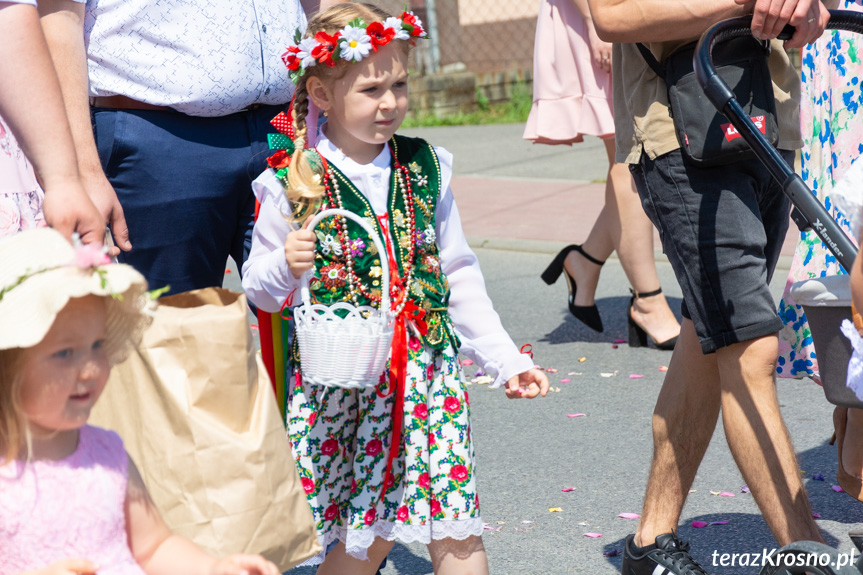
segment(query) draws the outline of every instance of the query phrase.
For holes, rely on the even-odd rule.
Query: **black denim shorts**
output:
[[[663,247],[683,292],[682,316],[692,320],[704,354],[711,353],[725,346],[775,333],[783,327],[768,287],[788,228],[791,202],[763,165],[756,159],[719,167],[700,168],[687,164],[678,150],[651,160],[643,153],[639,163],[630,166],[645,211],[659,231]],[[780,151],[787,162],[794,164],[794,152]]]

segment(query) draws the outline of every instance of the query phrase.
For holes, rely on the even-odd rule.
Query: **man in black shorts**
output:
[[[798,47],[815,40],[823,31],[830,14],[817,0],[590,0],[595,25],[603,40],[616,42],[612,61],[618,161],[629,163],[645,210],[657,228],[684,295],[682,328],[653,416],[654,453],[640,522],[636,534],[626,539],[622,571],[624,575],[668,575],[705,573],[675,534],[684,502],[716,425],[721,408],[728,446],[768,525],[781,545],[800,540],[824,541],[813,519],[791,442],[779,410],[774,377],[780,323],[768,285],[788,227],[790,203],[757,159],[715,168],[697,168],[684,161],[669,113],[665,82],[651,70],[633,42],[644,42],[659,61],[677,47],[698,38],[709,26],[722,19],[753,14],[752,34],[761,39],[775,38],[787,22],[798,28],[788,47]],[[778,147],[789,162],[801,144],[799,125],[799,79],[779,42],[774,41],[770,61],[780,131]]]

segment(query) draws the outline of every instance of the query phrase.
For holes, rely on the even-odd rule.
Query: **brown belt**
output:
[[[125,109],[155,111],[166,111],[175,112],[176,110],[167,106],[155,105],[134,100],[128,97],[121,95],[103,97],[90,97],[90,105],[95,107],[115,109]]]

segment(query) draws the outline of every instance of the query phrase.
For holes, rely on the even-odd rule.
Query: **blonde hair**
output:
[[[285,191],[286,197],[294,207],[293,219],[301,224],[319,210],[325,190],[323,167],[316,162],[317,167],[313,166],[304,148],[307,142],[307,130],[306,119],[309,107],[309,97],[307,89],[307,80],[312,77],[316,77],[327,83],[340,78],[346,73],[348,61],[337,61],[333,67],[321,64],[309,68],[297,80],[293,103],[294,152],[288,173],[288,185]],[[303,37],[312,37],[319,32],[333,34],[346,26],[351,21],[360,17],[368,23],[386,20],[390,15],[374,5],[363,3],[342,3],[316,15],[309,21],[307,30]],[[410,46],[408,42],[398,42],[408,50]]]
[[[3,465],[15,460],[19,455],[22,446],[27,443],[29,436],[27,422],[21,407],[20,396],[21,383],[20,370],[22,364],[24,352],[23,348],[0,349],[0,458],[4,459]]]

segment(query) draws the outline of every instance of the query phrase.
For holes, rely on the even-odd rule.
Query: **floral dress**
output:
[[[857,157],[863,153],[863,123],[858,112],[863,104],[863,61],[863,38],[857,34],[839,31],[827,31],[819,40],[802,50],[802,78],[801,119],[804,144],[801,157],[802,177],[809,187],[849,236],[853,236],[848,219],[831,200],[831,191]],[[810,330],[804,311],[789,295],[790,286],[797,281],[844,273],[835,258],[813,231],[801,233],[779,309],[784,326],[780,333],[780,351],[776,371],[779,377],[797,378],[810,377],[820,383],[817,360]],[[843,0],[840,9],[863,11],[861,0]]]
[[[397,394],[384,376],[378,386],[357,391],[311,385],[299,373],[291,386],[288,411],[288,432],[297,466],[323,546],[340,539],[351,556],[364,559],[375,538],[424,543],[446,538],[461,539],[482,534],[469,401],[458,359],[460,350],[495,377],[492,388],[533,366],[532,359],[521,353],[503,329],[487,295],[476,258],[466,243],[449,186],[452,158],[445,150],[434,148],[435,163],[426,163],[422,171],[412,168],[411,183],[417,189],[429,186],[428,201],[418,202],[415,243],[422,244],[415,261],[424,272],[413,280],[450,287],[439,301],[445,306],[426,306],[427,331],[421,334],[408,329],[406,376],[401,410],[395,413]],[[253,187],[261,205],[254,232],[252,250],[244,267],[243,288],[250,300],[263,311],[275,312],[294,296],[299,285],[288,270],[283,251],[285,236],[291,231],[290,206],[272,169],[259,176]],[[390,143],[371,164],[358,165],[341,153],[324,135],[316,148],[331,166],[353,183],[362,201],[371,208],[360,216],[381,221],[389,251],[402,249],[411,242],[397,228],[403,228],[404,210],[394,208],[398,196],[391,190]],[[355,266],[365,258],[381,257],[368,240],[360,245],[352,235],[341,244],[335,240],[332,227],[323,223],[318,228],[318,258],[323,258],[309,286],[313,292],[337,291],[344,285],[344,272],[335,256],[352,250]],[[426,176],[437,167],[439,189],[432,189]],[[379,278],[378,262],[370,261],[370,278]],[[412,284],[408,289],[419,296],[422,290]],[[390,462],[390,445],[399,445]],[[346,196],[347,181],[343,181],[340,195]],[[370,282],[371,290],[380,290],[380,283]],[[435,313],[446,314],[436,325]]]
[[[37,181],[33,169],[8,126],[0,116],[0,238],[15,234],[22,231],[47,225],[42,212],[44,193]]]

